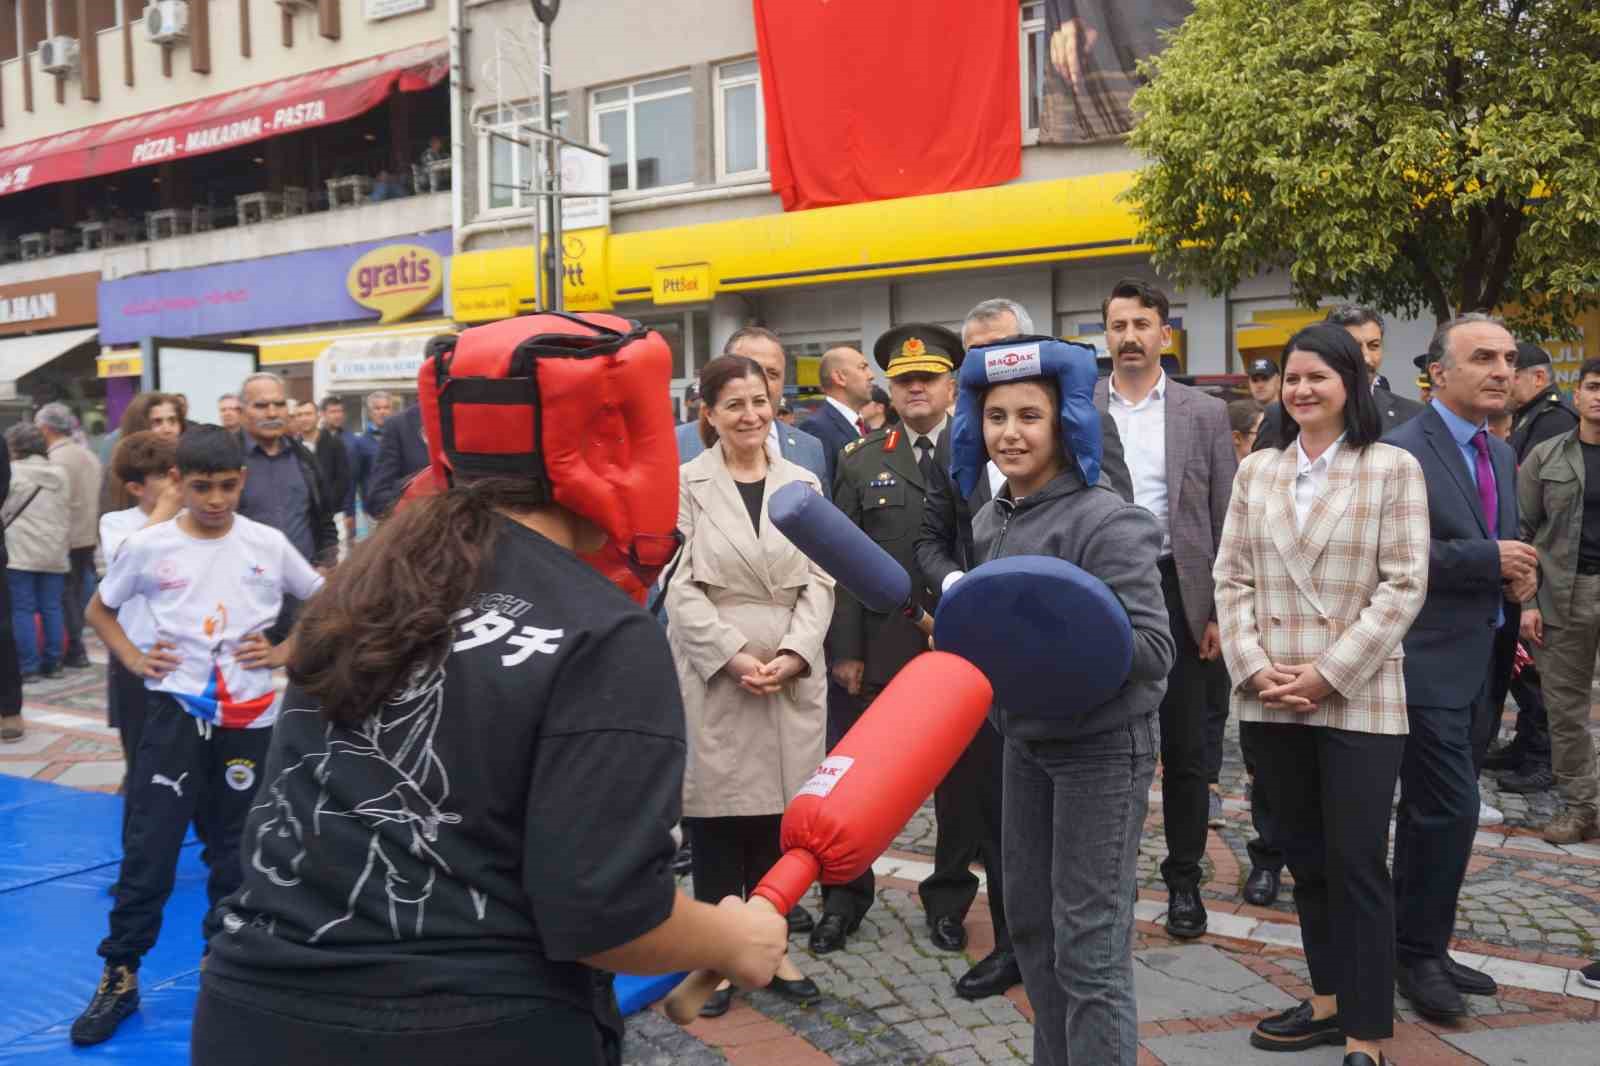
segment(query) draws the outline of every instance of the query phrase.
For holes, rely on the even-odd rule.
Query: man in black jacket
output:
[[[382,518],[399,499],[412,475],[429,465],[430,459],[426,442],[422,437],[421,405],[414,404],[388,421],[379,443],[366,498],[367,513],[374,518]]]
[[[316,404],[306,401],[295,408],[292,424],[299,441],[314,457],[322,479],[323,499],[333,506],[344,499],[351,487],[350,459],[343,442],[329,429],[319,424],[319,410]]]

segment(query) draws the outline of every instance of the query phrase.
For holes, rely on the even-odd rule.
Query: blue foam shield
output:
[[[1071,563],[1053,557],[1024,555],[1004,558],[980,565],[958,581],[943,595],[934,622],[934,646],[970,660],[991,681],[997,702],[1014,714],[1057,719],[1096,706],[1112,696],[1125,683],[1132,663],[1132,627],[1124,608],[1104,582]]]
[[[842,512],[802,482],[792,482],[775,491],[768,504],[768,514],[775,526],[805,555],[873,612],[886,613],[898,611],[911,600],[911,581],[906,569],[870,538]]]

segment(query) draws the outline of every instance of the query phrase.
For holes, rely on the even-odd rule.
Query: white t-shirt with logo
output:
[[[145,598],[157,639],[174,645],[180,665],[158,681],[146,681],[147,688],[172,695],[192,716],[225,728],[267,728],[275,722],[278,700],[270,669],[243,667],[235,657],[241,639],[267,630],[277,619],[285,592],[304,600],[320,589],[323,580],[280,531],[235,514],[229,534],[217,539],[195,538],[183,532],[175,520],[134,532],[124,543],[100,585],[99,593],[105,605],[116,610],[135,596]]]
[[[147,525],[150,517],[137,506],[126,509],[107,513],[100,517],[99,532],[101,549],[108,568],[127,539],[133,534]],[[155,623],[143,598],[135,596],[125,601],[117,612],[117,619],[129,640],[143,652],[149,650],[155,639]]]

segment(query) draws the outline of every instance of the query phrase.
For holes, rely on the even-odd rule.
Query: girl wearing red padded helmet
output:
[[[195,1064],[542,1062],[618,1063],[622,1028],[606,971],[652,974],[710,966],[751,988],[767,985],[785,952],[786,922],[730,898],[713,907],[677,892],[671,871],[685,760],[683,711],[667,641],[652,617],[582,557],[594,555],[646,586],[675,543],[676,461],[666,386],[671,357],[661,339],[615,317],[540,315],[476,329],[433,349],[418,380],[441,493],[413,500],[359,545],[301,616],[290,684],[263,772],[230,774],[210,787],[257,790],[240,846],[246,873],[240,891],[217,907],[192,1040]]]

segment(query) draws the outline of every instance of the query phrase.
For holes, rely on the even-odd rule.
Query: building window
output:
[[[523,129],[526,123],[542,124],[542,110],[538,100],[480,112],[476,124],[479,134],[479,170],[484,175],[479,200],[490,210],[534,207],[538,201],[530,192],[537,174],[533,149],[541,144]],[[557,133],[566,133],[567,112],[565,98],[557,95],[553,103],[553,124]]]
[[[716,102],[717,172],[719,180],[736,176],[764,174],[767,169],[764,107],[762,99],[759,63],[755,58],[725,65],[718,69],[718,85]]]
[[[606,146],[610,152],[610,189],[616,192],[637,191],[692,184],[694,177],[693,101],[689,75],[685,73],[594,91],[591,98],[591,140]]]
[[[1026,2],[1021,5],[1020,54],[1021,93],[1021,114],[1024,143],[1036,143],[1040,124],[1045,79],[1048,61],[1045,12],[1043,2]]]

